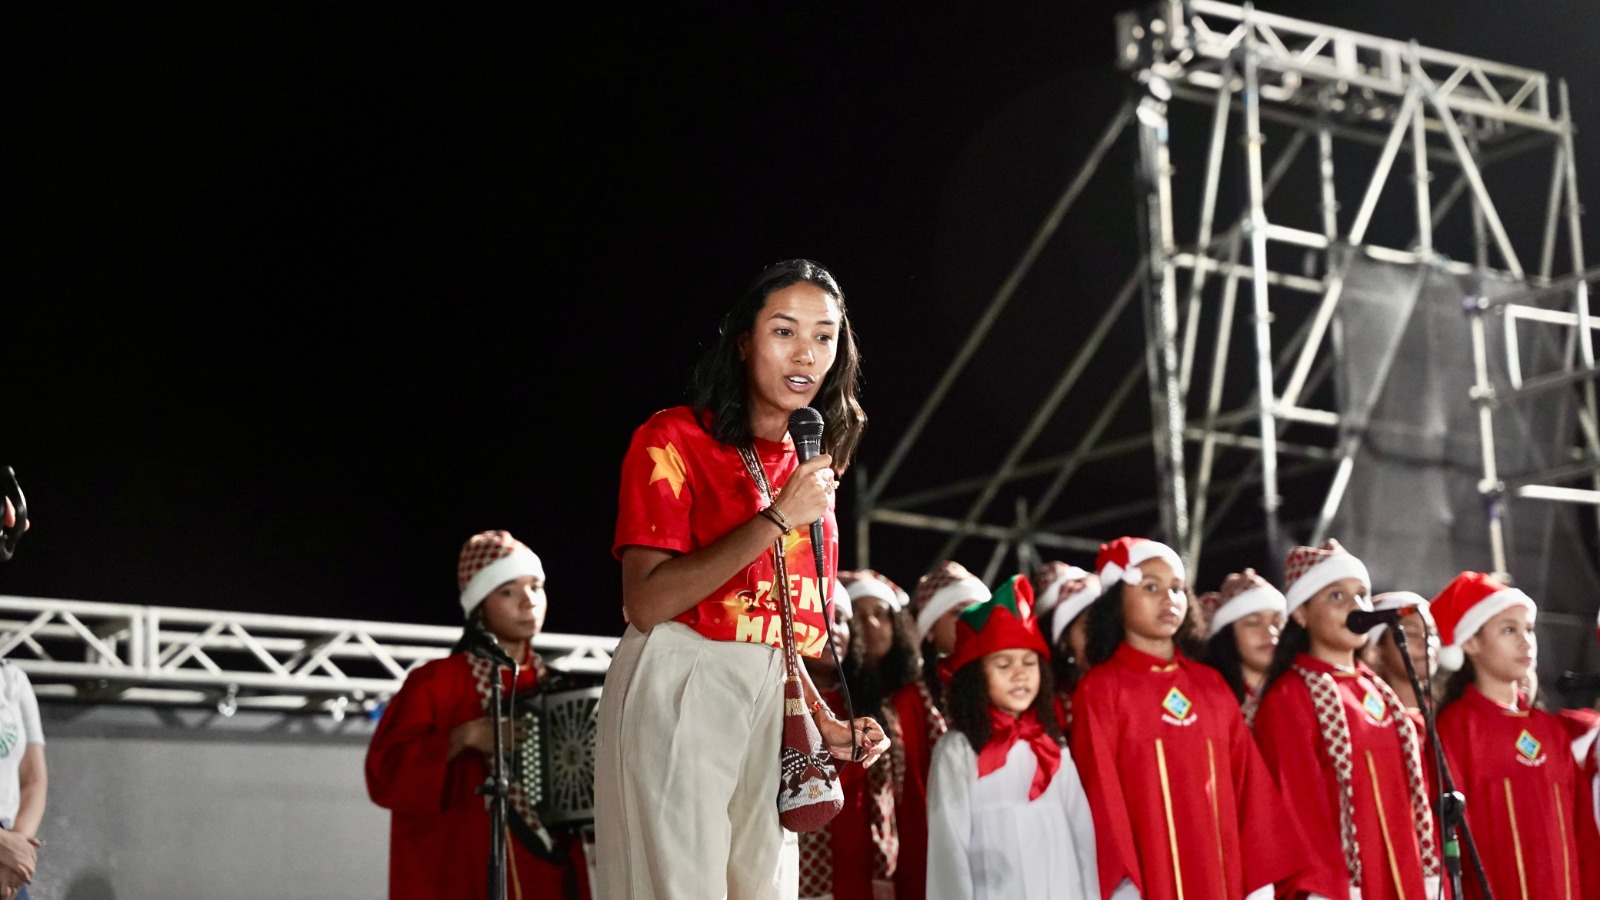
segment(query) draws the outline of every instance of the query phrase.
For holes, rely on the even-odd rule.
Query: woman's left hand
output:
[[[890,748],[890,741],[883,729],[875,720],[869,717],[862,717],[855,720],[855,740],[862,752],[860,760],[864,767],[870,767]],[[850,723],[829,716],[816,723],[824,745],[834,758],[853,761],[856,757],[852,743],[852,731]]]

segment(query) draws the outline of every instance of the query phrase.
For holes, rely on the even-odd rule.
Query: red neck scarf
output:
[[[1016,718],[991,704],[990,710],[991,738],[978,754],[978,773],[980,778],[990,774],[1003,767],[1011,749],[1019,740],[1028,743],[1034,752],[1037,764],[1030,788],[1029,801],[1035,800],[1046,790],[1061,764],[1061,746],[1045,732],[1032,707]]]

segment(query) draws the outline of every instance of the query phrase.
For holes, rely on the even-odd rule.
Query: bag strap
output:
[[[787,677],[799,680],[799,666],[794,637],[792,603],[789,592],[789,582],[782,533],[774,541],[775,594],[779,600]],[[830,622],[826,621],[827,600],[831,595],[831,587],[824,573],[819,572],[819,588],[822,592],[825,625],[834,656],[840,692],[845,703],[847,715],[852,732],[852,759],[860,759],[860,751],[855,739],[855,719],[853,703],[842,667],[842,657]],[[739,453],[762,501],[770,506],[774,495],[762,464],[751,445],[746,443],[739,446]]]

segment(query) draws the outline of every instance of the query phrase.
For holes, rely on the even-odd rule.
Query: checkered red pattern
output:
[[[462,547],[458,564],[458,590],[464,590],[475,575],[493,562],[511,555],[520,547],[526,550],[525,546],[505,530],[492,530],[473,535]]]
[[[924,608],[930,599],[941,589],[962,580],[976,578],[962,564],[945,559],[931,571],[919,579],[914,596],[914,607],[919,611]]]
[[[1081,568],[1059,561],[1050,561],[1042,564],[1035,572],[1032,580],[1037,593],[1036,606],[1036,614],[1041,616],[1051,610],[1062,600],[1082,587],[1083,580],[1090,574]]]
[[[1337,540],[1330,538],[1319,548],[1300,546],[1291,550],[1286,559],[1286,590],[1290,588],[1303,576],[1318,564],[1336,555],[1350,555]]]
[[[1239,573],[1231,573],[1224,581],[1221,588],[1221,603],[1225,604],[1247,590],[1258,588],[1266,588],[1271,589],[1272,585],[1252,568],[1247,568]]]

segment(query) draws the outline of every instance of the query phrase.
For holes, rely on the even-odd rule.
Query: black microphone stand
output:
[[[493,748],[487,777],[476,793],[485,796],[490,813],[490,857],[488,865],[488,900],[507,900],[507,876],[506,869],[508,822],[509,780],[505,771],[504,728],[506,717],[503,701],[503,689],[500,667],[510,667],[515,685],[519,674],[519,665],[496,646],[479,645],[472,650],[474,654],[491,661],[496,667],[490,684],[493,732]],[[495,638],[488,636],[491,644]]]
[[[1460,848],[1464,841],[1483,900],[1493,900],[1493,895],[1473,837],[1465,818],[1465,797],[1456,787],[1436,729],[1434,705],[1430,696],[1425,693],[1408,650],[1404,629],[1397,620],[1390,627],[1413,690],[1423,714],[1427,740],[1432,749],[1440,784],[1436,807],[1440,822],[1440,849],[1451,888],[1451,897],[1460,900],[1464,897]]]

